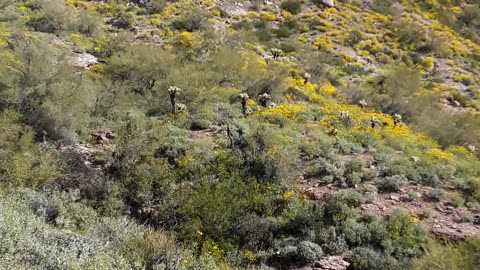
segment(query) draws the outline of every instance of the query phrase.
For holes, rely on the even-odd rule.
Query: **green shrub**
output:
[[[427,233],[416,223],[416,219],[404,211],[397,210],[391,215],[386,223],[387,233],[387,239],[385,243],[385,247],[388,252],[397,256],[415,257],[421,255],[427,243]]]
[[[430,270],[445,269],[472,270],[477,269],[480,262],[480,238],[473,238],[455,245],[449,244],[443,245],[439,243],[431,242],[428,247],[428,251],[426,255],[414,261],[412,265],[412,270]]]
[[[55,0],[49,1],[44,0],[38,2],[40,10],[27,22],[27,25],[33,28],[37,31],[51,33],[65,29],[69,23],[69,15],[64,1],[59,0]]]
[[[477,3],[473,5],[468,5],[464,6],[459,16],[460,21],[464,23],[468,26],[472,27],[480,25],[480,8]]]
[[[113,20],[111,24],[118,28],[127,29],[129,29],[135,26],[136,21],[135,20],[135,14],[132,12],[121,12],[120,14],[119,12]]]
[[[283,1],[280,6],[281,6],[282,9],[286,10],[295,15],[301,12],[301,3],[297,0],[285,0],[287,1]]]
[[[349,219],[355,218],[355,212],[353,206],[358,204],[357,198],[352,198],[347,195],[343,201],[340,196],[330,194],[325,197],[322,206],[323,215],[323,219],[326,224],[333,224],[337,225],[342,224]]]
[[[312,263],[322,258],[323,254],[323,252],[320,246],[314,243],[307,241],[303,241],[299,243],[297,247],[298,261],[304,263]]]
[[[368,248],[357,248],[353,250],[353,264],[356,270],[398,270],[402,269],[397,261],[392,257],[385,254],[380,253]]]
[[[427,195],[428,199],[433,200],[431,201],[439,202],[443,200],[446,196],[446,192],[442,189],[433,189],[429,191]]]
[[[172,22],[172,27],[177,30],[185,30],[191,32],[197,31],[201,29],[205,26],[205,21],[208,16],[205,11],[195,4],[191,4],[190,6],[185,8],[186,12],[180,17],[176,19]]]
[[[406,184],[407,180],[406,178],[400,175],[396,175],[394,176],[390,176],[379,179],[376,183],[377,186],[380,191],[385,192],[399,192],[404,185]]]
[[[452,202],[453,204],[456,208],[464,206],[465,202],[465,199],[462,197],[458,195],[456,195],[452,198]]]

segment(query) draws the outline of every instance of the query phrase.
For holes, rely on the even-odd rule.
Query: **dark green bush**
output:
[[[392,257],[385,254],[380,253],[368,248],[357,248],[353,250],[353,264],[356,270],[398,270],[403,269],[397,261]]]
[[[415,218],[405,211],[397,210],[391,215],[386,223],[387,232],[388,238],[384,244],[387,251],[396,256],[416,257],[422,254],[426,247],[428,238],[426,233],[417,223]]]
[[[452,245],[451,243],[443,244],[432,242],[428,247],[428,254],[418,259],[413,262],[412,269],[417,270],[455,269],[470,270],[477,269],[480,262],[480,241],[478,237],[476,238],[469,239],[456,245]]]
[[[300,4],[299,0],[287,0],[281,3],[281,8],[288,11],[293,14],[295,15],[301,12],[301,2]]]
[[[207,13],[202,9],[195,4],[193,4],[187,8],[185,14],[172,22],[172,27],[177,30],[185,30],[191,32],[197,31],[201,29],[205,26],[205,21],[207,17]]]
[[[399,192],[404,185],[406,184],[407,180],[406,178],[401,175],[396,175],[394,176],[390,176],[379,179],[376,183],[377,186],[380,191],[385,192]]]
[[[428,199],[432,200],[433,201],[439,202],[443,200],[446,196],[446,192],[444,190],[436,188],[429,191],[427,195]]]
[[[298,259],[299,262],[308,263],[312,263],[322,258],[323,254],[321,247],[314,243],[307,241],[303,241],[299,243],[297,247]]]

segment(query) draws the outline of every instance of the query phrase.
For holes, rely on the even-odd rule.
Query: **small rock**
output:
[[[433,227],[437,228],[441,228],[442,226],[438,224],[437,224]]]
[[[322,0],[322,3],[327,6],[330,7],[335,7],[334,0]]]
[[[395,195],[390,195],[390,199],[395,201],[399,201],[400,200],[399,196]]]

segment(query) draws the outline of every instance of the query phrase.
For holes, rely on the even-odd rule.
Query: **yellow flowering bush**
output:
[[[264,12],[260,14],[260,18],[267,21],[276,21],[277,18],[275,14],[266,12]]]
[[[281,104],[274,108],[266,109],[259,112],[260,116],[264,118],[266,120],[274,123],[278,117],[287,118],[293,120],[297,120],[297,117],[299,113],[305,112],[304,108],[298,105],[288,104],[290,103],[283,103],[285,104]]]
[[[334,46],[333,42],[332,41],[327,35],[324,35],[315,39],[313,45],[317,47],[318,50],[331,51],[333,50]]]
[[[327,83],[319,87],[320,94],[321,93],[328,95],[332,95],[336,93],[336,88],[332,85],[329,83]]]

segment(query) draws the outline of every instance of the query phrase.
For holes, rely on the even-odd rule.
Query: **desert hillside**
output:
[[[215,269],[446,270],[454,269],[479,270],[480,259],[480,1],[476,0],[254,0],[250,1],[218,0],[0,0],[0,269],[165,270]]]

